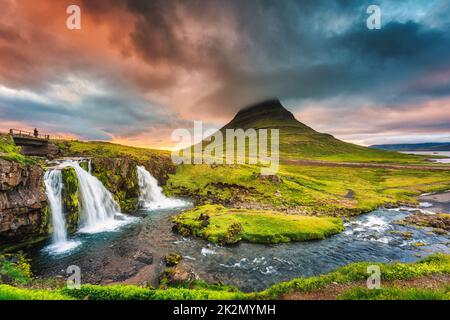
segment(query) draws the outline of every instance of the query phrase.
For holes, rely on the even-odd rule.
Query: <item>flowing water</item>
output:
[[[116,233],[90,235],[82,234],[76,235],[83,244],[67,255],[56,257],[47,254],[37,249],[31,253],[33,261],[33,270],[37,276],[54,276],[60,274],[71,264],[81,267],[84,282],[105,284],[134,278],[134,284],[149,280],[153,285],[157,285],[158,274],[164,269],[162,257],[169,252],[180,252],[184,257],[184,262],[202,278],[209,281],[220,280],[227,284],[234,285],[245,291],[259,290],[281,281],[286,281],[297,277],[324,274],[339,266],[358,261],[391,262],[395,261],[412,262],[436,252],[450,253],[450,236],[431,234],[427,228],[423,229],[399,225],[393,222],[403,219],[415,211],[409,208],[389,209],[380,208],[368,214],[359,216],[345,224],[345,231],[323,240],[270,245],[243,243],[230,247],[211,245],[201,239],[185,238],[171,232],[171,217],[182,209],[141,211],[139,223],[127,225]],[[138,257],[147,252],[153,253],[153,264],[143,262]],[[401,235],[405,232],[411,232],[411,238],[406,239]]]
[[[448,151],[405,151],[401,153],[405,153],[408,154],[427,155],[438,156],[442,158],[431,158],[429,159],[433,162],[440,163],[450,163],[450,152]]]
[[[118,230],[116,229],[137,219],[120,213],[120,207],[114,199],[112,195],[103,185],[99,180],[81,167],[78,161],[67,160],[59,163],[57,167],[53,168],[46,172],[44,179],[46,188],[46,193],[49,201],[52,220],[51,228],[52,230],[52,242],[42,250],[52,255],[60,255],[70,252],[81,244],[80,239],[73,238],[69,242],[67,234],[67,229],[62,202],[62,195],[63,183],[61,170],[67,167],[74,168],[78,181],[79,203],[79,215],[80,219],[78,233],[87,233],[92,234]],[[90,160],[88,163],[89,172],[91,170]]]
[[[157,180],[142,166],[137,166],[138,183],[140,192],[139,201],[140,207],[147,210],[164,209],[181,207],[185,207],[187,204],[187,202],[179,199],[174,199],[166,197],[163,193],[161,188],[158,184]]]
[[[120,208],[118,204],[114,199],[112,194],[107,190],[99,180],[81,167],[78,162],[70,162],[65,165],[73,167],[78,179],[80,211],[80,227],[79,232],[84,233],[94,233],[110,231],[114,230],[128,223],[133,219],[120,213]]]
[[[50,206],[51,219],[52,223],[52,244],[46,248],[48,251],[54,253],[60,253],[75,248],[79,243],[75,241],[68,241],[67,236],[66,223],[62,206],[62,190],[63,186],[62,179],[62,174],[60,170],[50,170],[45,173],[44,180],[47,195]]]

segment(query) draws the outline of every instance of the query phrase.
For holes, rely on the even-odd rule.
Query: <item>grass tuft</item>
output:
[[[181,233],[187,232],[196,236],[204,238],[213,243],[230,244],[236,243],[242,240],[255,243],[282,243],[292,241],[302,241],[319,239],[323,239],[328,236],[341,232],[344,228],[341,218],[325,217],[317,217],[285,214],[273,211],[234,209],[228,209],[219,205],[204,205],[185,212],[174,218],[174,222]]]

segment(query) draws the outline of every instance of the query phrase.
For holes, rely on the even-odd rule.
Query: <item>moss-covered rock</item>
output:
[[[190,267],[183,263],[177,263],[177,264],[162,271],[160,277],[159,288],[175,287],[179,286],[188,285],[195,282],[199,279],[198,275]]]
[[[139,191],[137,172],[136,167],[140,165],[144,166],[158,181],[161,185],[168,179],[168,173],[174,171],[174,167],[172,163],[162,161],[157,157],[153,157],[146,161],[138,160],[127,156],[114,158],[95,158],[91,159],[92,174],[98,178],[108,190],[112,193],[124,212],[133,212],[138,209]]]
[[[173,219],[174,224],[174,231],[178,232],[184,236],[192,235],[203,238],[213,243],[226,244],[234,244],[242,240],[257,243],[279,243],[293,241],[303,241],[317,239],[321,239],[340,232],[344,230],[342,219],[331,217],[318,217],[289,214],[285,214],[280,212],[261,210],[231,209],[218,205],[205,205],[187,211],[178,216]]]
[[[424,214],[419,212],[409,216],[404,219],[400,221],[396,221],[397,224],[406,225],[416,226],[420,227],[431,228],[432,231],[437,234],[447,234],[450,230],[450,214],[444,214],[446,213],[432,215],[428,214]]]
[[[39,235],[46,235],[50,233],[51,229],[50,218],[51,220],[50,213],[50,209],[48,205],[45,205],[41,210],[40,227],[39,231]]]
[[[62,172],[63,186],[62,195],[63,207],[65,214],[67,228],[69,233],[73,233],[77,230],[79,218],[79,206],[78,179],[75,170],[69,167],[63,169]]]
[[[166,266],[171,267],[178,265],[182,258],[181,254],[174,252],[170,253],[168,253],[164,258],[164,259]]]

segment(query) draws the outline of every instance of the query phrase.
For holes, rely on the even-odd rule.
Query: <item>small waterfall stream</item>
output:
[[[93,233],[111,231],[133,220],[133,218],[123,215],[120,211],[120,207],[114,199],[112,194],[107,190],[99,180],[80,166],[78,162],[71,161],[66,164],[74,169],[78,179],[80,213],[79,232],[86,233]]]
[[[63,184],[62,183],[62,175],[60,170],[52,170],[45,173],[44,180],[46,191],[50,206],[52,218],[52,224],[53,232],[52,237],[53,243],[58,243],[67,241],[67,235],[65,221],[62,208],[62,200],[61,196]]]
[[[178,199],[172,199],[167,197],[163,194],[162,189],[158,184],[158,181],[142,166],[137,166],[138,182],[140,192],[139,201],[141,208],[149,210],[174,208],[186,206],[188,203],[185,201]]]
[[[62,178],[62,174],[60,170],[56,169],[45,172],[44,181],[52,218],[52,243],[48,248],[49,251],[56,253],[64,252],[78,246],[79,243],[75,241],[68,241],[67,236],[66,223],[63,210],[62,201],[62,191],[63,185]]]

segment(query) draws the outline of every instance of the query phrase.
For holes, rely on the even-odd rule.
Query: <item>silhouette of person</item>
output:
[[[38,131],[36,127],[34,130],[34,137],[36,137],[37,138],[39,134],[38,135]]]

